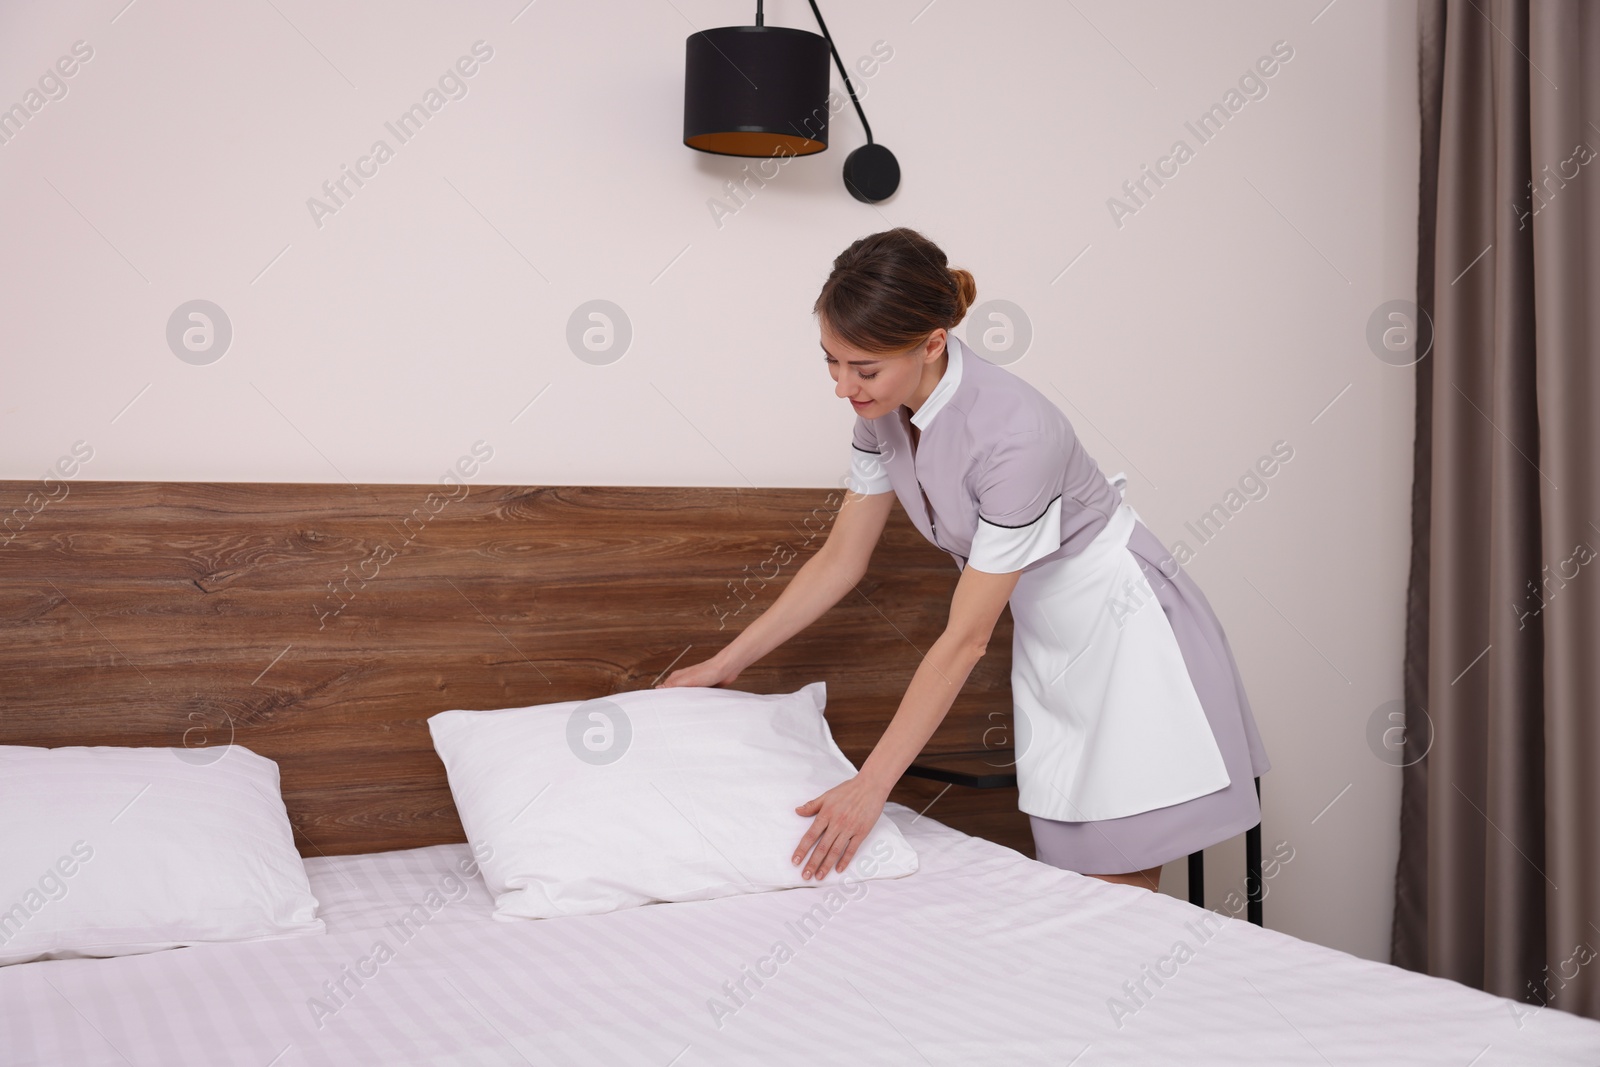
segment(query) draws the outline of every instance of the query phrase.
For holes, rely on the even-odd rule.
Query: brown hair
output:
[[[834,334],[861,350],[874,353],[900,352],[922,341],[935,329],[956,327],[976,297],[975,277],[966,270],[949,268],[946,253],[916,230],[899,227],[860,238],[837,256],[813,308]]]

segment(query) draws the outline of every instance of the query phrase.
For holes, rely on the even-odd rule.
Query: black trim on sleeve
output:
[[[1034,525],[1048,514],[1050,508],[1064,494],[1057,494],[1046,506],[1044,510],[1035,519],[1023,524],[1010,525],[997,523],[985,518],[980,514],[978,518],[982,521],[994,527],[1005,529],[1022,529]]]
[[[872,455],[880,455],[881,453],[877,451],[863,449],[858,445],[852,443],[852,448],[865,454]]]

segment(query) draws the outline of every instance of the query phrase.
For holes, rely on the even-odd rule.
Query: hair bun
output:
[[[976,297],[976,283],[970,271],[949,267],[946,254],[922,234],[910,228],[898,227],[858,239],[833,260],[833,268],[812,308],[828,329],[846,342],[870,353],[899,353],[924,340],[935,329],[952,328],[961,322]]]
[[[949,272],[957,297],[958,310],[956,319],[957,323],[962,320],[976,299],[976,285],[974,276],[968,271],[958,268],[950,268]]]

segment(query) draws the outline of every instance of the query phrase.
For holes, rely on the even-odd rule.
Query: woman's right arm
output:
[[[865,495],[846,490],[846,498],[823,546],[797,570],[774,603],[711,659],[672,672],[659,686],[714,686],[733,680],[746,667],[755,662],[812,623],[851,590],[865,573],[871,556],[885,526],[896,495],[892,491]]]

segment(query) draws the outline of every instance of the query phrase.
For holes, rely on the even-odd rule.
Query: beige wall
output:
[[[429,481],[480,440],[494,450],[479,477],[505,483],[836,485],[844,470],[852,412],[833,396],[808,309],[833,256],[856,236],[901,223],[921,228],[978,278],[980,296],[1020,307],[1033,339],[1013,369],[1058,400],[1104,468],[1130,474],[1129,498],[1160,537],[1195,550],[1189,566],[1227,625],[1276,768],[1265,780],[1267,846],[1286,841],[1294,856],[1268,884],[1270,925],[1367,956],[1386,958],[1399,775],[1366,742],[1372,710],[1399,695],[1411,432],[1412,374],[1375,359],[1364,337],[1374,308],[1413,293],[1416,128],[1412,5],[1370,0],[1205,3],[836,3],[824,7],[845,62],[880,57],[859,85],[873,128],[905,168],[901,193],[876,208],[856,203],[840,187],[842,156],[864,139],[852,110],[838,113],[826,155],[787,163],[736,206],[723,191],[745,164],[680,146],[684,37],[693,30],[746,19],[748,4],[409,3],[11,3],[0,4],[0,102],[39,106],[0,149],[1,478],[35,478],[79,441],[94,451],[78,478]],[[168,318],[195,298],[219,305],[232,327],[229,349],[215,362],[185,363],[167,343]],[[633,332],[624,356],[603,366],[577,358],[567,339],[570,316],[594,298],[620,306]],[[1294,454],[1206,545],[1184,531],[1281,440]],[[1292,52],[1204,145],[1187,128],[1279,43]],[[307,205],[381,138],[393,151],[332,214]],[[1107,205],[1182,138],[1193,152],[1135,212]],[[423,129],[403,144],[386,127],[464,58]],[[1212,902],[1243,878],[1238,843],[1212,851]],[[769,2],[768,23],[812,28],[806,3]],[[965,325],[970,342],[997,319]]]

